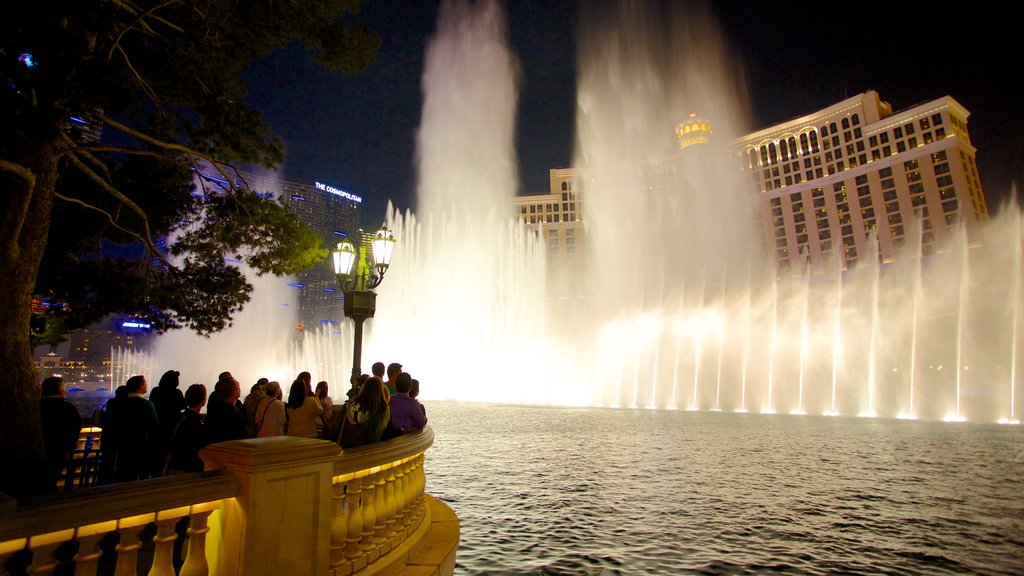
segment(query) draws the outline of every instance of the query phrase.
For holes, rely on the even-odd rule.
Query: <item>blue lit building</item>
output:
[[[321,236],[325,247],[333,249],[341,239],[349,238],[354,243],[360,242],[359,235],[361,198],[329,184],[318,182],[292,182],[272,176],[243,175],[250,187],[257,193],[271,195],[284,201],[295,215],[305,224]],[[340,326],[344,317],[341,296],[329,260],[324,260],[323,264],[307,270],[290,280],[281,278],[297,291],[296,306],[296,334],[314,330],[323,325]]]

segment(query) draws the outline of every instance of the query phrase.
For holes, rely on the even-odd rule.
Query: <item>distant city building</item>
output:
[[[356,245],[361,241],[361,232],[359,228],[361,197],[321,182],[294,182],[275,178],[243,174],[250,187],[258,193],[271,195],[282,200],[299,219],[323,238],[323,246],[333,250],[341,240],[348,238]],[[296,306],[296,333],[303,333],[308,330],[315,330],[321,326],[330,326],[337,330],[344,318],[342,296],[337,284],[333,269],[328,259],[320,265],[301,273],[288,283],[297,291]]]
[[[134,318],[113,315],[86,328],[70,332],[65,341],[55,346],[39,346],[32,353],[40,378],[60,374],[69,384],[74,382],[95,383],[110,383],[112,371],[112,356],[116,351],[129,352],[145,351],[152,343],[155,335],[149,325]]]
[[[877,238],[877,256],[883,262],[895,261],[904,246],[916,246],[920,238],[922,254],[930,254],[961,225],[969,232],[989,218],[976,164],[976,150],[971,144],[967,129],[968,110],[948,96],[895,113],[874,91],[868,91],[814,113],[749,134],[739,141],[742,169],[749,174],[762,200],[765,238],[781,274],[800,275],[807,264],[814,271],[821,271],[831,254],[837,255],[844,269],[861,259],[876,257],[868,252],[870,235]]]
[[[877,238],[877,256],[881,262],[894,262],[904,249],[920,247],[921,254],[930,254],[962,225],[969,234],[989,217],[976,163],[976,150],[971,143],[967,128],[968,110],[948,96],[895,113],[874,91],[867,91],[824,109],[741,137],[734,147],[742,171],[749,174],[759,206],[756,212],[764,231],[764,241],[780,275],[801,275],[809,265],[812,272],[824,271],[831,257],[840,267],[849,268],[868,255],[870,237]],[[550,287],[554,294],[574,293],[573,281],[564,274],[578,265],[585,238],[581,195],[584,178],[576,168],[550,169],[550,193],[517,197],[514,201],[523,222],[543,235],[548,247]],[[710,141],[711,123],[692,115],[675,127],[680,149]],[[643,185],[665,185],[678,159],[668,158],[665,172],[645,175]]]
[[[542,235],[547,249],[548,293],[555,296],[571,296],[579,293],[575,281],[580,276],[577,272],[583,260],[582,248],[585,233],[581,218],[582,210],[580,191],[583,181],[578,170],[570,168],[549,169],[549,193],[515,197],[514,202],[520,218],[528,228]]]

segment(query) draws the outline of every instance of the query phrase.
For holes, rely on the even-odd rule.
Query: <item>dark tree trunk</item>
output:
[[[40,409],[40,391],[30,343],[30,309],[33,293],[49,230],[59,154],[57,145],[41,146],[34,155],[18,162],[35,176],[34,184],[10,172],[0,172],[0,207],[3,211],[0,227],[0,370],[0,490],[16,497],[45,492],[45,453],[41,432]]]

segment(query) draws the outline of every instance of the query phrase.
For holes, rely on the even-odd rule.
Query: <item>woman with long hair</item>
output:
[[[316,385],[315,396],[320,403],[323,409],[323,430],[328,431],[332,429],[333,425],[334,412],[333,401],[328,392],[328,383],[325,381],[321,381]]]
[[[390,421],[390,412],[387,391],[382,381],[377,376],[370,376],[363,384],[356,396],[346,402],[343,410],[341,428],[337,440],[343,449],[379,441],[382,434]]]
[[[287,424],[286,429],[286,435],[310,438],[317,438],[322,436],[323,424],[321,417],[323,413],[323,409],[319,402],[313,395],[308,381],[301,378],[295,380],[291,386],[286,407]]]

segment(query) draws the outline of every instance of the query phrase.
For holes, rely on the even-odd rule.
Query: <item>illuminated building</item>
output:
[[[245,175],[245,179],[255,192],[280,198],[298,218],[322,238],[324,247],[332,250],[341,239],[349,238],[354,242],[360,242],[359,211],[362,198],[328,184],[319,182],[305,183],[282,180],[274,178]],[[313,267],[288,280],[281,280],[297,291],[296,306],[296,332],[300,334],[324,326],[332,327],[335,331],[344,318],[341,296],[337,289],[333,270],[326,261],[322,265]]]
[[[744,173],[749,174],[759,206],[757,212],[766,245],[780,275],[801,275],[809,265],[812,272],[824,271],[831,259],[844,268],[854,266],[875,245],[880,262],[893,262],[906,250],[925,255],[932,254],[962,226],[968,235],[989,217],[976,163],[976,150],[971,143],[967,128],[968,110],[948,96],[896,112],[873,91],[867,91],[821,110],[744,136],[732,147]],[[549,194],[516,197],[515,204],[523,222],[543,235],[548,247],[549,273],[554,272],[553,283],[562,293],[573,281],[559,278],[568,258],[576,259],[584,241],[580,189],[583,179],[578,169],[551,169]],[[710,141],[712,126],[694,114],[674,128],[681,149]],[[643,185],[666,185],[660,174],[648,174]],[[665,174],[684,167],[674,159],[667,159]]]
[[[738,148],[743,170],[749,174],[761,199],[765,236],[780,274],[800,275],[807,264],[814,271],[821,271],[831,255],[837,255],[842,268],[853,266],[859,258],[876,257],[868,253],[871,237],[877,238],[877,256],[883,263],[898,259],[901,248],[920,245],[921,254],[930,254],[962,225],[968,233],[989,218],[967,127],[968,110],[948,96],[896,112],[873,91],[867,91],[814,113],[741,137]]]
[[[551,295],[567,297],[579,293],[573,281],[580,276],[577,272],[583,257],[581,249],[584,239],[584,229],[581,218],[582,208],[580,189],[583,181],[578,170],[570,168],[549,169],[549,193],[515,197],[514,202],[518,215],[527,228],[542,236],[546,249],[548,288]]]

